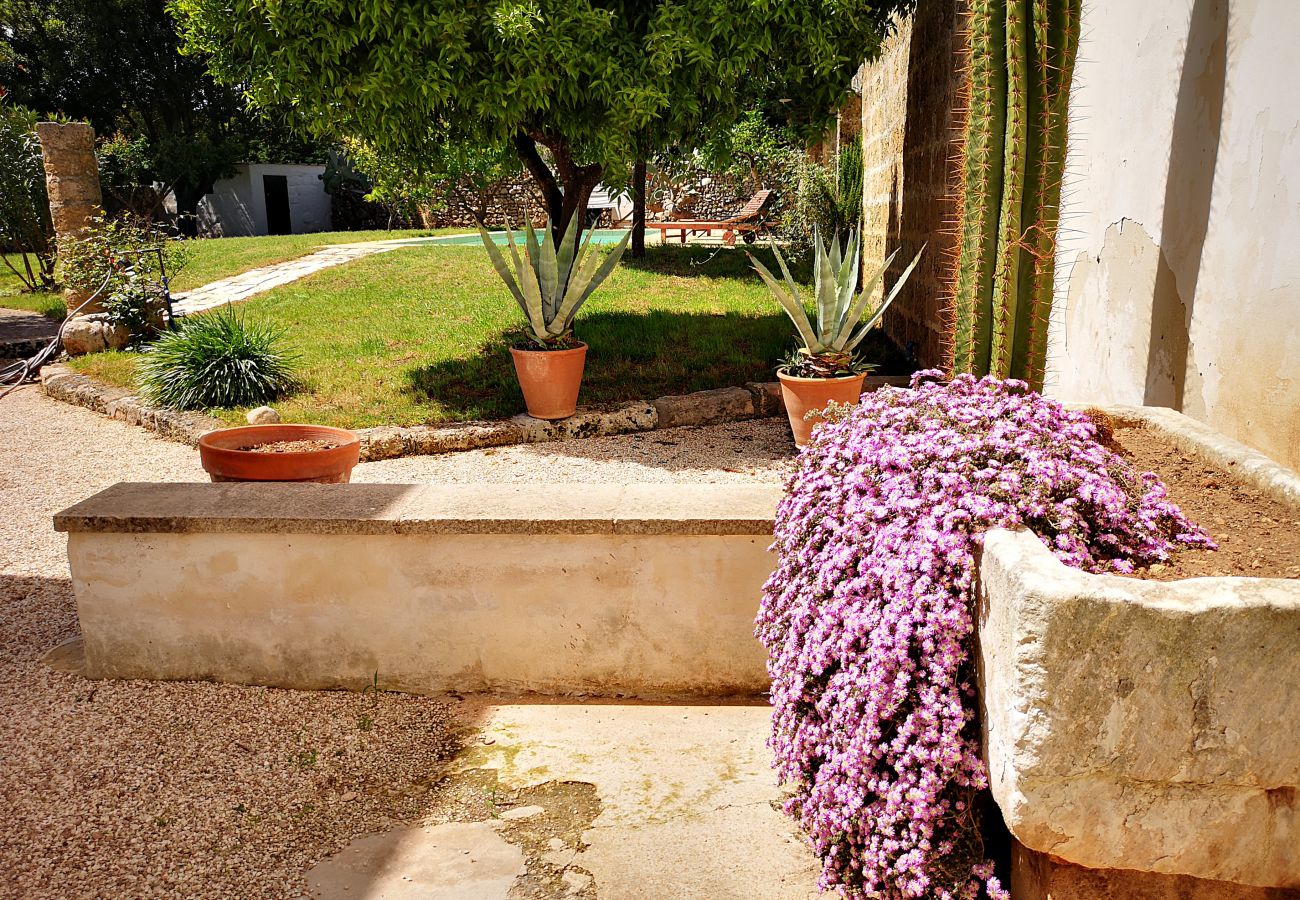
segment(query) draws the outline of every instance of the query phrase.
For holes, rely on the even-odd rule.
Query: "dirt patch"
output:
[[[500,785],[496,769],[472,769],[445,776],[431,785],[428,797],[430,809],[423,821],[427,824],[491,821],[505,840],[520,847],[526,858],[526,871],[512,886],[509,900],[551,900],[556,897],[571,900],[596,900],[596,881],[589,871],[574,863],[587,846],[581,837],[600,813],[601,805],[594,785],[585,782],[551,781],[516,790]]]
[[[255,444],[237,448],[241,451],[263,453],[285,453],[312,452],[336,449],[340,445],[332,441],[318,439],[316,440],[304,440],[282,441]]]
[[[1197,456],[1179,450],[1164,435],[1143,426],[1119,426],[1114,433],[1115,446],[1138,470],[1155,472],[1166,485],[1170,497],[1193,520],[1205,528],[1219,545],[1219,551],[1188,549],[1176,552],[1168,563],[1138,571],[1137,577],[1155,580],[1172,580],[1203,576],[1241,576],[1300,579],[1300,510],[1272,499],[1240,479],[1231,470],[1218,467]]]

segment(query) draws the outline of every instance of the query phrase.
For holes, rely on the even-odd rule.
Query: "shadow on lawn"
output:
[[[578,333],[590,346],[579,403],[587,405],[652,399],[661,396],[775,380],[775,363],[793,347],[792,327],[783,312],[761,315],[682,313],[654,310],[646,313],[593,312],[579,318]],[[421,400],[434,400],[459,418],[504,418],[525,409],[505,336],[499,335],[470,357],[443,361],[407,371],[407,389]],[[863,356],[878,363],[877,374],[895,374],[908,371],[902,353],[877,330],[863,344]]]
[[[773,272],[779,274],[779,269],[773,254],[763,241],[754,244],[733,248],[702,245],[657,245],[646,248],[646,256],[642,259],[634,259],[626,252],[620,262],[620,266],[633,270],[673,276],[754,281],[758,279],[745,252],[750,251]],[[807,264],[787,259],[792,268],[791,274],[803,285],[812,280],[811,269]]]

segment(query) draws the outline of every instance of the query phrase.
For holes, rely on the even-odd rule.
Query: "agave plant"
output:
[[[780,266],[784,282],[779,281],[763,264],[746,251],[755,269],[794,323],[803,346],[797,352],[797,364],[810,375],[825,377],[862,371],[864,367],[856,358],[856,348],[879,322],[914,270],[924,249],[918,252],[888,293],[879,303],[873,303],[875,288],[899,252],[895,250],[867,282],[855,299],[860,253],[859,238],[852,230],[843,249],[836,233],[828,251],[822,241],[818,229],[814,228],[814,315],[810,317],[784,258],[774,242],[771,248]]]
[[[501,251],[480,223],[479,231],[493,265],[524,313],[531,339],[543,347],[563,346],[570,340],[574,317],[591,293],[610,275],[624,252],[631,235],[630,230],[615,248],[601,261],[599,253],[590,250],[593,231],[589,231],[580,248],[575,251],[580,224],[574,216],[557,248],[553,240],[539,240],[531,222],[525,221],[524,257],[521,257],[513,232],[507,223],[506,234],[513,265],[513,272]],[[546,235],[552,233],[548,225]]]

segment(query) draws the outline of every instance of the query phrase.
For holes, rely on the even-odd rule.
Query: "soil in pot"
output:
[[[535,350],[510,348],[518,379],[524,396],[528,414],[535,418],[553,420],[568,418],[575,413],[584,369],[587,347],[585,343],[577,342],[575,346],[562,350]]]
[[[1217,551],[1188,548],[1177,551],[1168,563],[1155,565],[1136,573],[1136,577],[1157,580],[1172,580],[1204,576],[1234,576],[1280,578],[1300,578],[1300,510],[1274,499],[1238,478],[1230,469],[1221,468],[1195,455],[1181,451],[1159,431],[1140,426],[1116,427],[1112,449],[1116,449],[1140,472],[1152,471],[1162,479],[1172,500],[1195,522],[1206,529],[1219,546]]]
[[[252,444],[237,448],[242,451],[264,453],[278,453],[307,452],[333,449],[341,445],[336,442],[325,440],[291,440]]]

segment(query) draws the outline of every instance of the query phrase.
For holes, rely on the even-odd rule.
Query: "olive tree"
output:
[[[172,6],[188,51],[206,54],[215,77],[240,86],[257,106],[292,106],[303,126],[324,137],[361,139],[377,153],[454,152],[457,148],[512,149],[541,190],[554,229],[560,233],[575,215],[582,216],[596,183],[625,184],[631,163],[702,128],[728,124],[741,110],[746,85],[757,79],[778,86],[800,128],[811,136],[822,132],[838,107],[860,62],[876,52],[893,0],[353,0],[325,3],[312,0],[173,0]]]
[[[41,147],[35,131],[36,115],[25,108],[0,101],[0,249],[4,264],[22,283],[27,290],[51,289],[55,286],[55,243],[47,197]]]

